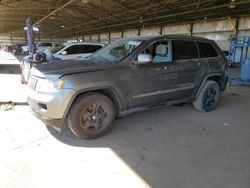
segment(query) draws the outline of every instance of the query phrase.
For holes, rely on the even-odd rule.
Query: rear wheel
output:
[[[110,99],[104,95],[95,93],[86,94],[81,96],[77,98],[70,110],[68,118],[69,127],[73,133],[77,136],[81,138],[87,139],[91,139],[99,137],[105,134],[112,126],[113,122],[115,118],[115,109],[114,105]]]
[[[193,105],[197,110],[205,112],[211,111],[216,108],[217,105],[219,101],[220,97],[220,88],[218,84],[215,81],[207,80],[199,95],[195,101],[193,101]]]

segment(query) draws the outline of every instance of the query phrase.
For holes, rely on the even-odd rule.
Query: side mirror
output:
[[[153,59],[151,55],[149,54],[139,54],[138,56],[138,60],[133,63],[137,65],[143,64],[147,64],[153,61]]]
[[[62,51],[61,54],[63,55],[67,55],[67,51]]]

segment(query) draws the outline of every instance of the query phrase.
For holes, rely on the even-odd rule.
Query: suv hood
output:
[[[85,60],[67,60],[53,61],[40,64],[38,64],[32,72],[33,72],[33,74],[39,77],[52,77],[57,76],[55,77],[60,77],[64,75],[75,73],[89,72],[103,70],[107,69],[111,67],[113,63],[110,63],[102,61],[96,61],[93,59],[88,58]]]

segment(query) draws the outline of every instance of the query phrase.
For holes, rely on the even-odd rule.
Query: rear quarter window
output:
[[[198,48],[199,46],[200,53],[200,57],[202,58],[217,57],[218,57],[218,54],[216,50],[212,44],[203,42],[197,42]]]
[[[38,44],[39,47],[43,47],[52,46],[52,43],[42,43]]]
[[[194,59],[199,57],[198,53],[198,49],[196,43],[194,41],[184,40],[173,40],[172,42],[173,52],[173,56],[174,60]]]
[[[73,45],[69,47],[64,51],[67,51],[67,54],[77,54],[81,53],[80,50],[81,46],[79,45]]]

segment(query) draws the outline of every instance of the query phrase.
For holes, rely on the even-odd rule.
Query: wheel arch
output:
[[[208,80],[215,81],[219,86],[221,91],[223,91],[225,89],[223,85],[224,85],[223,80],[223,75],[219,73],[214,73],[216,74],[210,74],[205,77],[202,82],[202,83],[199,88],[195,96],[196,99],[197,97],[200,93],[205,84],[206,81]]]
[[[97,93],[102,94],[108,97],[113,103],[117,112],[123,109],[124,107],[124,105],[122,101],[121,97],[116,90],[112,87],[101,87],[97,88],[92,88],[80,90],[77,92],[75,94],[72,98],[69,104],[66,109],[64,116],[66,118],[70,109],[74,103],[77,99],[79,97],[86,94],[93,93]]]

